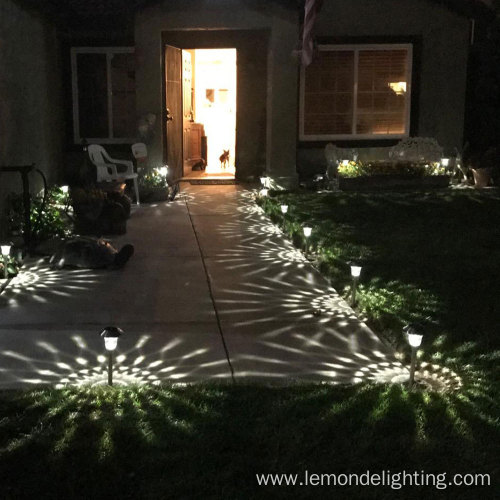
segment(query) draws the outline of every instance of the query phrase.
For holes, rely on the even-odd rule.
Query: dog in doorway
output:
[[[227,150],[223,150],[223,153],[219,158],[221,165],[221,169],[226,169],[229,165],[229,154],[230,150],[229,149]]]

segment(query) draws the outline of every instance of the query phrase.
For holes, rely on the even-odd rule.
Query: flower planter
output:
[[[75,219],[75,229],[77,233],[84,235],[100,236],[103,234],[111,235],[116,234],[126,234],[126,224],[127,216],[124,207],[119,203],[111,201],[104,204],[101,210],[97,211],[96,207],[91,205],[74,205]]]
[[[167,201],[169,195],[168,191],[168,187],[149,187],[139,186],[139,195],[142,203],[149,203],[163,201]]]
[[[474,177],[475,185],[478,188],[482,188],[487,187],[491,180],[492,173],[490,168],[481,168],[477,169],[471,169]]]
[[[417,189],[444,188],[448,186],[450,181],[449,176],[445,175],[420,176],[404,175],[384,175],[364,176],[347,178],[345,177],[339,177],[339,189],[345,191],[374,191],[383,190],[406,189]]]
[[[92,201],[87,199],[85,202],[74,202],[73,205],[75,217],[75,231],[80,234],[85,235],[101,236],[103,234],[111,235],[114,234],[126,234],[126,222],[130,212],[130,200],[124,196],[116,193],[109,193],[107,198],[101,199],[97,198]]]

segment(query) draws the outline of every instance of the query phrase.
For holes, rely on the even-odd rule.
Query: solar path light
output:
[[[118,343],[118,338],[124,333],[122,329],[118,327],[114,326],[108,326],[101,331],[100,335],[104,340],[105,349],[108,351],[108,385],[111,386],[113,385],[113,352],[116,348]]]
[[[352,282],[351,289],[351,306],[354,306],[356,303],[356,299],[357,285],[361,272],[362,268],[359,264],[353,263],[351,263],[350,266]]]
[[[307,255],[309,251],[309,237],[311,236],[312,232],[312,227],[306,225],[306,226],[303,227],[303,232],[305,239],[305,254]]]
[[[410,389],[414,386],[414,381],[416,362],[416,355],[418,348],[422,344],[423,335],[419,326],[415,324],[410,324],[405,327],[403,331],[406,335],[408,343],[411,347],[411,361],[410,372],[409,387]]]

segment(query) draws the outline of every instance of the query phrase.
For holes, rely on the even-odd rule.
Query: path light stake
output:
[[[416,363],[416,356],[418,347],[420,347],[422,341],[423,335],[420,330],[418,325],[407,325],[403,330],[407,337],[407,340],[412,349],[411,356],[410,376],[409,381],[409,389],[413,389],[412,388],[414,384],[414,379]]]
[[[4,278],[8,280],[8,271],[7,267],[8,263],[8,257],[10,253],[11,249],[11,245],[1,245],[1,251],[3,259],[4,269]]]
[[[361,273],[362,267],[356,264],[352,263],[351,263],[350,267],[351,271],[352,282],[351,291],[351,306],[355,306],[356,302],[356,298],[357,284],[358,281]]]
[[[116,348],[118,343],[118,338],[124,333],[122,329],[118,327],[114,326],[108,326],[101,331],[100,335],[104,340],[105,348],[108,352],[108,385],[111,386],[113,385],[113,352]]]
[[[311,236],[312,232],[312,228],[309,226],[304,226],[303,228],[303,232],[305,239],[305,255],[307,256],[309,252],[309,237]]]
[[[284,204],[283,204],[280,206],[283,218],[283,230],[286,231],[286,215],[288,211],[288,205]]]

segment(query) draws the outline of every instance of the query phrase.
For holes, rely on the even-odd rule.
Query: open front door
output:
[[[164,54],[165,76],[165,98],[166,108],[164,112],[166,140],[166,159],[169,170],[169,182],[178,181],[183,175],[183,121],[182,98],[182,53],[181,49],[166,45]]]

